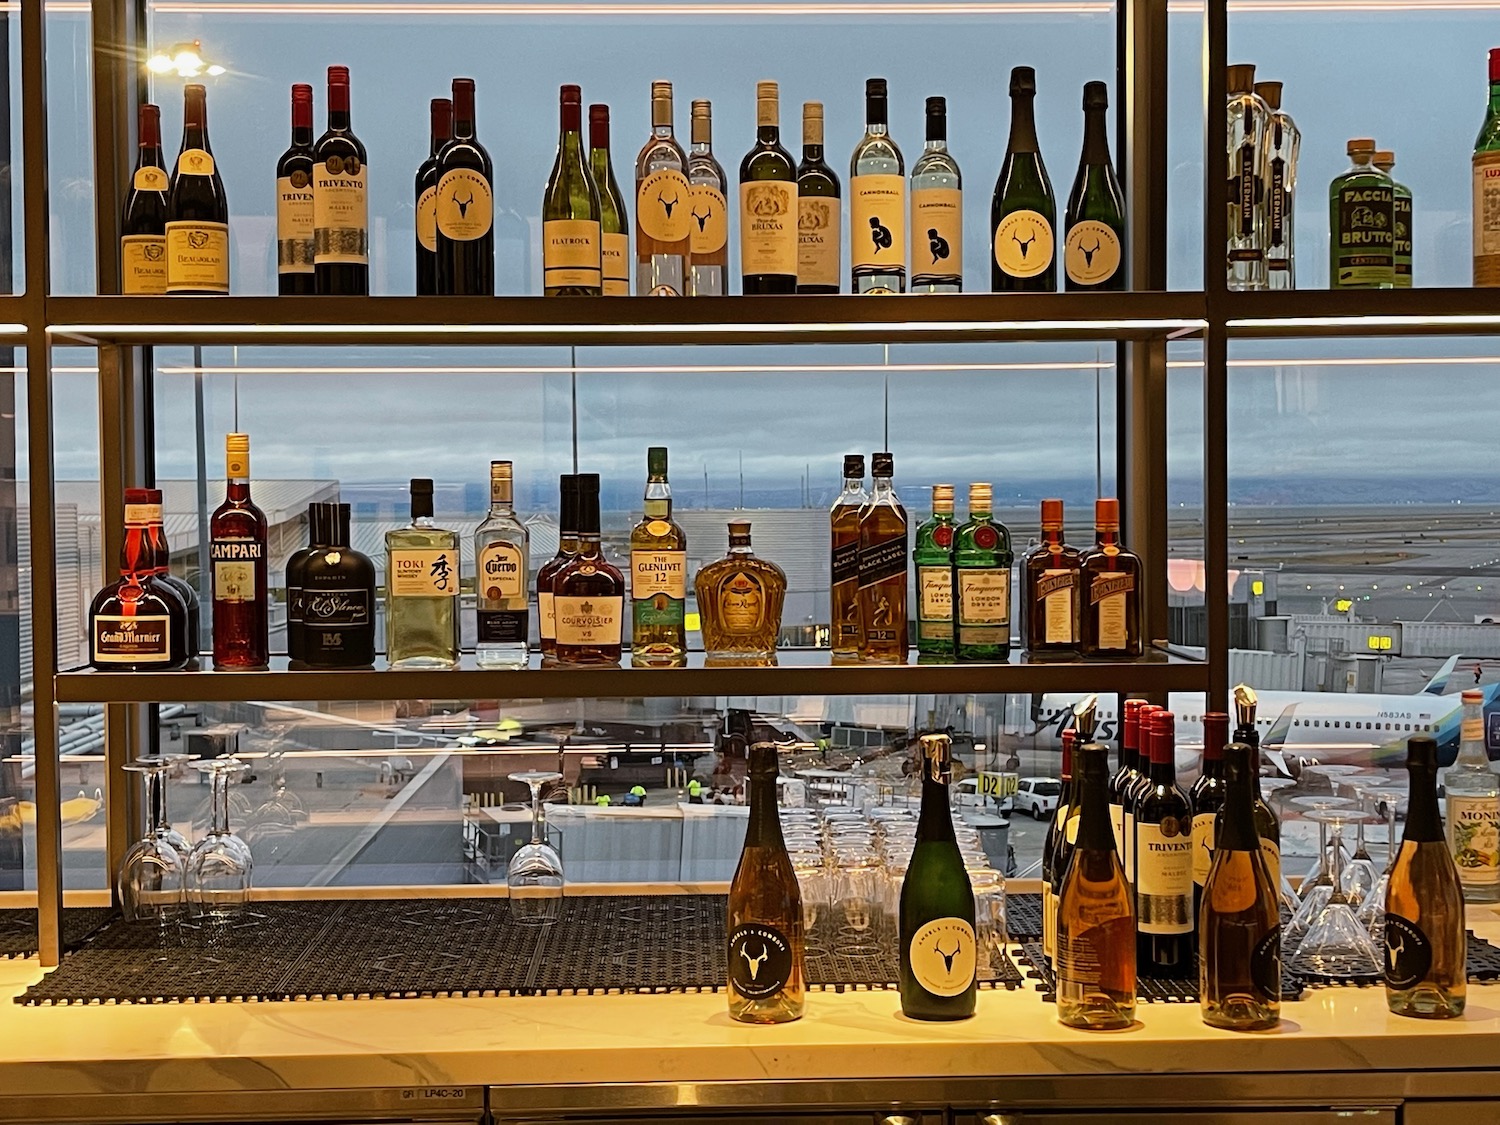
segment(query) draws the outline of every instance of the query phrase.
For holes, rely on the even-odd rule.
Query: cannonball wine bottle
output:
[[[168,180],[161,146],[160,111],[156,105],[145,104],[140,107],[138,128],[139,152],[130,187],[124,200],[121,230],[121,293],[128,295],[160,295],[166,291],[166,249],[165,228],[168,206]]]
[[[315,293],[315,235],[313,172],[313,91],[310,85],[294,84],[291,95],[291,145],[277,163],[277,249],[278,293],[282,295],[306,295]]]
[[[229,237],[227,200],[209,142],[205,86],[191,83],[184,88],[184,127],[182,141],[170,183],[165,227],[166,247],[166,293],[171,294],[227,294],[229,290]]]
[[[351,129],[349,68],[343,66],[328,67],[328,128],[317,142],[314,151],[315,276],[317,293],[327,295],[368,295],[369,289],[367,162],[364,146]]]

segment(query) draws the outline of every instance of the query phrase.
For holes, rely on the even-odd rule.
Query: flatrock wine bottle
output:
[[[606,104],[592,104],[589,108],[590,149],[589,158],[591,172],[600,197],[601,213],[601,254],[604,296],[628,296],[630,292],[630,222],[624,198],[615,177],[610,151],[610,111]]]
[[[1055,291],[1057,287],[1055,243],[1056,207],[1053,191],[1039,149],[1035,125],[1034,104],[1036,89],[1035,71],[1029,67],[1015,67],[1011,73],[1012,120],[1007,152],[993,193],[991,213],[992,291]]]
[[[190,83],[184,90],[184,128],[181,146],[170,184],[165,227],[166,249],[166,293],[171,294],[228,294],[230,286],[227,200],[208,138],[205,86]]]
[[[601,207],[599,194],[590,171],[582,136],[582,104],[580,87],[566,84],[560,89],[560,130],[556,159],[546,188],[543,203],[543,258],[544,292],[546,296],[601,296],[602,290]]]
[[[313,88],[306,84],[294,84],[291,93],[291,144],[277,164],[277,247],[278,293],[282,295],[309,295],[315,293],[315,236],[313,170]]]
[[[162,152],[159,107],[145,103],[140,107],[138,127],[139,153],[130,188],[124,201],[121,231],[121,293],[127,295],[159,295],[166,292],[166,250],[165,225],[167,216],[169,183]]]

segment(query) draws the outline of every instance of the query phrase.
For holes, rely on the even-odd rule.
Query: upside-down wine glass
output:
[[[564,883],[563,863],[558,852],[547,843],[541,792],[542,784],[563,778],[561,773],[546,771],[520,771],[509,775],[509,779],[528,785],[531,794],[532,820],[530,841],[516,852],[509,865],[507,875],[511,918],[518,922],[530,925],[548,925],[560,917]]]
[[[1332,883],[1327,901],[1312,920],[1305,937],[1285,964],[1289,970],[1300,975],[1345,978],[1379,977],[1384,967],[1382,954],[1371,940],[1368,932],[1356,917],[1355,906],[1342,889],[1343,857],[1341,833],[1344,824],[1356,822],[1367,814],[1353,809],[1320,809],[1309,812],[1309,817],[1331,827]]]
[[[193,767],[211,776],[211,815],[209,831],[190,851],[187,864],[187,894],[192,915],[200,923],[217,927],[230,927],[247,922],[253,871],[253,859],[248,845],[230,829],[230,780],[251,768],[248,764],[232,756],[193,761]]]
[[[144,757],[126,765],[124,769],[143,775],[143,836],[125,853],[118,875],[117,885],[123,918],[128,923],[154,923],[165,931],[179,923],[186,899],[186,869],[190,848],[185,838],[172,828],[166,814],[165,773],[187,758],[185,754],[158,757]]]

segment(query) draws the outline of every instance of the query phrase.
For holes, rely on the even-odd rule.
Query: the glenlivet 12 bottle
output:
[[[315,237],[313,167],[313,88],[306,84],[293,84],[291,92],[291,144],[277,164],[277,249],[278,293],[282,295],[310,295],[315,293]]]
[[[630,292],[631,229],[627,207],[614,173],[610,152],[610,111],[606,104],[594,104],[589,107],[590,150],[589,155],[590,169],[600,198],[601,216],[601,253],[604,296],[628,296]]]
[[[170,294],[227,294],[229,290],[229,237],[227,200],[209,142],[205,86],[189,83],[184,89],[184,127],[181,145],[170,183],[165,227],[166,247],[166,292]]]
[[[1180,979],[1191,978],[1196,934],[1193,911],[1191,810],[1187,797],[1177,783],[1175,768],[1175,717],[1170,711],[1156,711],[1151,716],[1149,788],[1139,797],[1136,813],[1137,856],[1136,891],[1138,936],[1137,951],[1139,973],[1149,977]]]
[[[351,129],[349,68],[343,66],[329,66],[327,128],[314,147],[314,206],[316,291],[322,295],[368,295],[369,289],[368,183],[365,147]]]
[[[1188,792],[1192,813],[1192,830],[1194,846],[1193,874],[1195,908],[1200,902],[1215,850],[1215,824],[1224,805],[1225,791],[1223,752],[1229,740],[1229,715],[1222,712],[1208,712],[1203,715],[1203,749],[1200,775]]]
[[[249,670],[266,668],[269,663],[269,618],[267,545],[268,527],[266,517],[251,499],[248,434],[241,433],[226,434],[226,499],[213,513],[209,523],[212,602],[212,630],[214,667],[219,670]]]
[[[494,239],[493,168],[490,155],[476,137],[474,79],[457,77],[452,81],[453,137],[439,155],[437,210],[437,268],[438,294],[494,296]]]
[[[926,101],[926,143],[923,153],[913,166],[911,177],[911,198],[910,249],[913,293],[961,293],[963,268],[962,180],[959,166],[947,147],[946,99],[942,97],[929,97]]]
[[[742,852],[729,892],[727,924],[728,1005],[732,1019],[750,1023],[785,1023],[802,1017],[805,1006],[805,980],[803,915],[799,885],[784,843],[777,804],[778,748],[774,743],[761,742],[749,747],[749,820]],[[749,713],[731,710],[727,753],[742,752],[749,735]]]
[[[1040,153],[1035,124],[1034,105],[1036,90],[1035,70],[1020,65],[1011,71],[1009,91],[1013,109],[1007,152],[994,191],[991,210],[992,291],[1056,291],[1055,248],[1056,207],[1053,190]]]
[[[582,94],[578,85],[563,85],[560,90],[560,131],[555,162],[545,190],[542,210],[543,270],[545,296],[602,296],[601,203],[589,166],[582,134]]]
[[[708,100],[694,100],[691,106],[691,144],[688,173],[691,187],[691,259],[689,294],[695,296],[728,295],[728,231],[727,180],[723,169],[712,150],[712,106]]]
[[[842,219],[840,205],[841,189],[839,179],[824,159],[824,110],[821,102],[808,102],[803,104],[803,158],[798,167],[798,235],[799,239],[797,292],[805,294],[836,294],[840,292],[842,269],[840,258]]]
[[[796,167],[788,151],[780,144],[778,83],[764,80],[757,83],[757,140],[742,160],[739,172],[742,292],[746,295],[794,293],[796,289],[799,247]]]
[[[691,189],[687,174],[689,160],[674,135],[672,83],[660,80],[651,82],[651,134],[636,159],[636,293],[644,296],[685,296],[691,257]]]
[[[951,740],[947,734],[921,735],[918,752],[922,783],[921,808],[915,842],[902,885],[899,906],[899,983],[902,1012],[909,1018],[928,1020],[953,1020],[971,1017],[975,1012],[977,961],[974,893],[955,837],[948,792],[952,769]]]
[[[1083,97],[1085,120],[1083,151],[1066,210],[1066,231],[1064,248],[1065,288],[1069,291],[1116,291],[1125,289],[1126,274],[1123,258],[1125,231],[1125,202],[1110,157],[1106,120],[1109,87],[1103,81],[1086,82]]]
[[[446,97],[430,101],[430,156],[418,167],[414,186],[416,221],[415,244],[416,266],[416,294],[421,295],[437,294],[436,238],[439,154],[452,138],[452,101]]]
[[[169,179],[166,172],[161,140],[159,107],[144,103],[138,111],[138,158],[123,205],[121,232],[121,293],[127,295],[160,295],[166,292],[166,250],[165,225],[167,216]]]
[[[1452,1018],[1462,1015],[1466,1001],[1466,934],[1462,886],[1445,838],[1437,797],[1438,747],[1431,736],[1414,736],[1408,740],[1409,805],[1403,837],[1390,876],[1386,897],[1385,934],[1386,969],[1385,982],[1388,1006],[1396,1014],[1424,1018]]]
[[[852,153],[850,177],[851,209],[850,255],[853,293],[882,295],[906,292],[906,224],[907,216],[905,170],[902,154],[890,135],[888,121],[888,87],[885,78],[871,78],[866,83],[866,132]]]

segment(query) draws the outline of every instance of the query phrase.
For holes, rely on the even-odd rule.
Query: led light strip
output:
[[[1234,319],[1227,322],[1228,329],[1270,329],[1335,327],[1350,326],[1423,328],[1428,327],[1479,327],[1492,326],[1500,330],[1500,314],[1442,314],[1430,316],[1375,315]]]
[[[476,0],[425,4],[419,8],[421,16],[504,15],[554,17],[578,15],[652,17],[748,17],[778,18],[808,16],[917,16],[922,17],[1012,14],[1110,14],[1114,5],[1090,0],[1017,0],[1013,3],[982,0],[927,3],[918,2],[870,3],[859,0],[814,2],[745,0],[711,3],[558,3]],[[419,11],[410,4],[388,0],[308,0],[304,3],[286,0],[164,0],[151,4],[152,13],[174,15],[234,14],[414,16]],[[1228,11],[1245,14],[1453,11],[1490,11],[1500,8],[1500,0],[1228,0]],[[1194,0],[1173,0],[1167,6],[1171,13],[1202,13],[1204,5]],[[48,11],[89,11],[88,3],[61,0],[45,5]],[[7,11],[19,10],[15,0],[3,4]]]

